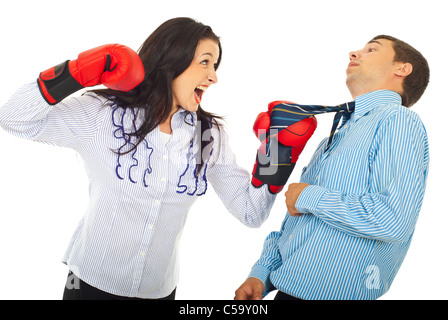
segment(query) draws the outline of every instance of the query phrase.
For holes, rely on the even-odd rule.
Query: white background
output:
[[[0,4],[0,104],[4,103],[23,83],[36,79],[39,72],[68,59],[74,59],[79,52],[107,43],[122,43],[136,50],[159,25],[168,19],[181,16],[191,17],[211,26],[222,39],[223,59],[218,74],[219,83],[207,91],[202,102],[203,109],[225,116],[232,147],[241,166],[251,170],[259,142],[252,133],[252,123],[258,113],[265,110],[268,102],[281,99],[304,103],[338,104],[352,99],[345,85],[345,70],[349,61],[349,51],[360,49],[375,35],[386,34],[400,38],[419,49],[428,59],[431,69],[431,82],[424,96],[412,109],[419,114],[426,126],[430,142],[431,162],[426,194],[411,248],[391,288],[381,299],[447,299],[447,233],[448,211],[446,207],[446,148],[447,88],[446,4],[440,0],[372,1],[271,1],[258,0],[250,1],[134,1],[33,1],[15,0]],[[61,299],[67,272],[67,267],[60,262],[74,230],[87,205],[87,180],[81,162],[73,151],[18,139],[0,131],[0,138],[0,299]],[[247,229],[228,213],[210,188],[194,205],[188,218],[182,240],[181,275],[177,293],[177,299],[233,299],[234,292],[244,280],[260,253],[265,238],[270,231],[278,230],[285,214],[284,193],[279,194],[269,219],[260,229]],[[301,168],[307,164],[318,142],[329,134],[331,118],[321,115],[316,133],[301,156],[290,181],[298,181]]]

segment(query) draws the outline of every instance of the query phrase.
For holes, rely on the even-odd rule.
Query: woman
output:
[[[137,60],[129,48],[120,51],[131,57],[124,63],[109,52],[115,47],[97,48],[81,54],[75,62],[67,62],[41,73],[38,80],[21,88],[0,111],[0,124],[7,131],[20,137],[72,148],[80,154],[85,163],[90,182],[90,203],[73,236],[63,260],[71,269],[63,299],[125,299],[134,298],[157,299],[174,299],[178,278],[178,245],[188,211],[198,196],[204,195],[211,184],[228,210],[244,224],[251,227],[259,226],[267,217],[275,198],[265,187],[255,188],[250,184],[250,175],[236,164],[224,131],[214,115],[206,112],[200,107],[202,96],[209,87],[217,82],[216,70],[221,60],[221,43],[211,28],[188,18],[176,18],[163,23],[141,46]],[[93,90],[81,96],[66,98],[73,90],[102,83],[112,89]],[[92,81],[85,79],[85,74],[98,67],[98,56],[108,58],[100,67],[101,74]],[[120,72],[120,79],[105,79],[114,76]],[[140,62],[144,68],[144,76],[138,68]],[[126,63],[131,69],[120,70]]]

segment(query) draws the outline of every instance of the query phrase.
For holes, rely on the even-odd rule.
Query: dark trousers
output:
[[[280,291],[279,290],[274,298],[274,300],[302,300],[302,299],[294,297],[283,292]]]
[[[66,285],[64,291],[63,300],[146,300],[139,298],[133,298],[114,295],[103,291],[91,286],[80,279],[75,275],[71,271],[68,276]],[[153,300],[175,300],[176,288],[168,297]],[[76,282],[76,286],[72,285]]]

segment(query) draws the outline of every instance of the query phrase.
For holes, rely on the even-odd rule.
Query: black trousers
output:
[[[63,300],[146,300],[139,298],[133,298],[114,295],[103,291],[91,286],[80,279],[74,274],[70,270],[65,287],[63,296]],[[176,288],[168,297],[153,300],[175,300]],[[76,286],[74,285],[76,282]]]
[[[279,290],[274,298],[274,300],[294,300],[299,301],[297,300],[302,300],[302,299],[294,297],[283,292],[280,291]]]

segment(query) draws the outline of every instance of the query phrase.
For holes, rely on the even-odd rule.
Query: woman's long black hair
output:
[[[217,42],[220,50],[216,68],[217,69],[221,61],[222,51],[220,40],[210,27],[189,18],[174,18],[163,23],[147,38],[138,51],[140,57],[143,63],[145,71],[145,77],[142,83],[129,92],[122,92],[109,89],[92,90],[97,94],[111,100],[117,105],[123,108],[137,108],[139,116],[143,112],[144,116],[141,126],[134,132],[128,132],[125,134],[138,138],[137,143],[125,153],[133,151],[149,132],[155,129],[169,117],[173,106],[172,81],[188,68],[193,60],[199,41],[205,39],[209,39]],[[214,124],[219,128],[217,121],[220,117],[205,111],[199,106],[196,115],[201,128],[201,135]],[[205,160],[202,157],[195,174],[199,174]],[[201,155],[207,144],[201,143],[202,139],[197,139],[201,144]]]

